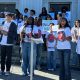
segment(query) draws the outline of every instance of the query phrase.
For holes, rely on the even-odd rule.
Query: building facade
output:
[[[26,7],[31,10],[32,9],[36,10],[36,13],[37,15],[40,14],[42,7],[46,7],[49,13],[51,7],[54,7],[58,9],[59,8],[61,7],[59,6],[67,5],[68,6],[70,11],[71,11],[71,24],[73,24],[73,23],[76,19],[80,19],[80,13],[79,15],[80,11],[80,0],[0,0],[0,11],[4,11],[2,10],[9,11],[7,10],[12,11],[13,11],[13,13],[15,8],[20,10],[20,12],[23,12],[24,8],[26,8]]]

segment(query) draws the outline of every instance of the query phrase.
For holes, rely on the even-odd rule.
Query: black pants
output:
[[[6,66],[6,71],[10,71],[11,65],[12,52],[12,50],[13,46],[11,46],[1,45],[1,71],[4,71],[5,69],[5,64]]]

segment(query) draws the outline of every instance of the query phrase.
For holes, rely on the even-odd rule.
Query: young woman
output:
[[[20,35],[21,39],[22,47],[21,46],[22,50],[22,61],[23,59],[22,64],[22,70],[24,74],[24,75],[28,75],[28,71],[30,74],[30,61],[31,47],[31,40],[33,27],[34,23],[34,19],[31,17],[29,17],[27,21],[23,27]]]
[[[72,35],[72,41],[77,43],[78,44],[74,47],[76,47],[76,51],[78,55],[79,67],[80,65],[80,20],[76,20],[75,22],[75,26],[73,27],[71,31]]]
[[[34,38],[42,38],[43,32],[42,23],[42,19],[40,17],[38,20],[34,20],[37,22],[35,22],[36,24],[33,29]],[[39,69],[40,69],[40,59],[42,51],[42,43],[38,43],[40,44],[36,44],[36,56],[37,54],[36,59],[36,68]]]
[[[78,59],[76,51],[77,43],[78,39],[78,35],[79,25],[79,20],[76,20],[74,25],[71,30],[72,38],[72,45],[71,43],[72,47],[72,54],[73,52],[72,57],[72,65],[76,65],[74,66],[78,65]]]
[[[71,43],[70,45],[71,37],[71,33],[70,28],[68,24],[68,22],[66,18],[62,18],[61,21],[60,25],[59,23],[59,28],[57,32],[58,33],[57,38],[57,49],[59,54],[60,62],[60,80],[71,80],[71,75],[70,66],[70,62],[71,48]]]
[[[47,11],[45,7],[44,8],[43,6],[42,11],[39,16],[39,18],[42,18],[42,20],[46,20],[47,15],[48,15]]]
[[[50,31],[46,33],[46,39],[47,53],[47,69],[50,70],[55,70],[56,66],[55,65],[54,53],[56,44],[56,35],[54,31],[53,32],[53,28],[54,24],[52,22],[50,25]]]

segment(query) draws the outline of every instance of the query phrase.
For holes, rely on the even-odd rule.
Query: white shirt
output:
[[[80,28],[78,28],[74,26],[71,30],[72,40],[72,42],[77,42],[76,37],[77,36],[80,34],[79,30]]]
[[[38,16],[32,15],[34,16],[29,16],[31,17],[35,18],[34,19]]]
[[[62,41],[64,40],[60,41],[62,40],[58,40],[57,43],[57,49],[71,49],[71,46],[70,41],[66,40]],[[58,36],[59,38],[61,35],[59,33],[62,32],[63,36],[64,38],[64,36],[68,37],[71,36],[71,32],[69,28],[68,27],[63,29],[58,29],[58,30],[57,34],[58,32]],[[60,36],[59,36],[59,35],[60,35]]]
[[[25,34],[26,34],[24,40],[26,42],[31,42],[31,39],[26,36],[29,34],[31,34],[32,28],[31,30],[31,25],[28,25],[28,26],[24,28],[24,26],[21,27],[20,31],[22,32],[23,29]]]
[[[76,50],[77,54],[80,54],[80,28],[78,28],[77,34],[78,38],[76,42],[77,42]]]
[[[46,32],[47,45],[47,50],[50,51],[55,51],[55,48],[54,48],[56,44],[56,40],[54,39],[54,35],[56,38],[56,36],[55,32],[50,33],[50,31],[48,32]]]
[[[42,35],[43,33],[44,35],[43,28],[42,26],[37,27],[39,26],[34,25],[33,31],[33,35],[34,33],[38,33],[39,29],[40,30]]]
[[[2,38],[1,43],[0,44],[3,45],[7,45],[8,46],[13,44],[7,44],[7,38],[8,36],[7,35],[3,35]],[[3,26],[3,30],[7,32],[9,31],[9,29],[11,22],[9,23],[6,21]]]
[[[29,17],[29,13],[27,12],[26,14],[24,11],[23,15]]]
[[[22,21],[18,23],[17,30],[17,34],[20,34],[20,28],[24,25],[24,21]]]

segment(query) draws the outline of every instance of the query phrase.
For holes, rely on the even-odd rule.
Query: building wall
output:
[[[70,7],[71,13],[71,26],[73,26],[74,22],[77,18],[80,18],[79,11],[80,13],[80,0],[43,0],[42,3],[43,3],[42,6],[47,8],[48,12],[49,10],[49,4],[50,2],[57,3],[70,3],[70,5],[71,9]]]
[[[11,3],[16,4],[16,8],[19,8],[19,0],[0,0],[0,4],[13,4]]]
[[[49,12],[49,4],[50,2],[57,3],[62,3],[60,2],[65,3],[70,3],[71,5],[71,24],[73,27],[73,23],[75,20],[80,18],[80,13],[79,15],[80,11],[80,0],[0,0],[0,4],[3,3],[9,3],[7,4],[11,3],[15,3],[16,4],[16,8],[20,10],[20,12],[23,12],[24,8],[26,8],[26,7],[30,9],[31,10],[32,9],[36,10],[36,14],[38,15],[41,11],[42,6],[43,7],[46,7]]]

